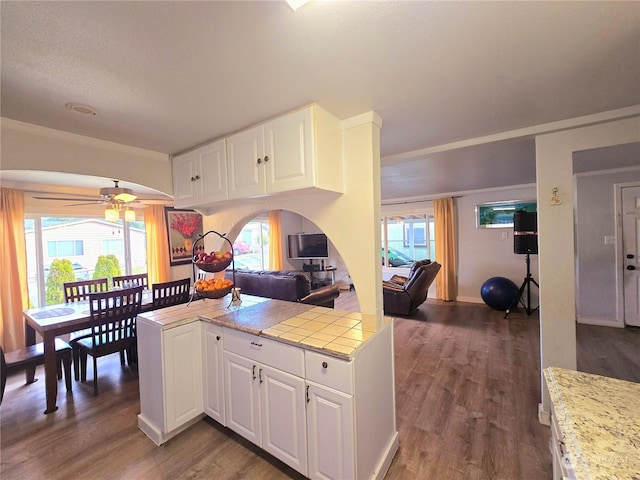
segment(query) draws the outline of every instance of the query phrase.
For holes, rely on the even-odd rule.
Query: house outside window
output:
[[[45,306],[47,295],[47,281],[55,260],[66,259],[71,262],[73,271],[73,280],[87,280],[93,278],[98,258],[104,255],[113,255],[117,258],[121,274],[146,273],[146,235],[144,222],[138,221],[129,223],[121,220],[116,223],[108,222],[101,218],[91,217],[83,217],[69,218],[27,215],[24,222],[27,257],[27,270],[30,307]]]
[[[233,244],[235,269],[269,270],[269,223],[267,215],[261,215],[248,222],[243,228]]]
[[[433,213],[426,213],[399,212],[394,214],[388,213],[381,219],[381,235],[382,239],[381,256],[382,266],[392,268],[409,268],[415,260],[430,259],[435,259],[435,242]]]

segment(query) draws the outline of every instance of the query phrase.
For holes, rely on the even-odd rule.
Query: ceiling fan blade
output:
[[[79,203],[63,205],[66,207],[81,206],[92,205],[101,204],[105,204],[106,202],[101,201],[97,200],[93,200],[95,201],[92,201],[84,203]]]
[[[102,202],[103,200],[104,199],[94,198],[81,198],[77,197],[73,198],[55,197],[45,197],[35,196],[32,198],[42,200],[54,200],[71,201],[92,202]]]

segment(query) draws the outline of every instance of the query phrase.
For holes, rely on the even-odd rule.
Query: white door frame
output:
[[[624,316],[625,309],[624,306],[624,262],[622,212],[623,212],[622,197],[622,189],[626,187],[636,187],[640,186],[640,182],[627,182],[615,184],[615,207],[616,229],[616,253],[615,257],[616,277],[616,321],[621,327],[625,327]]]

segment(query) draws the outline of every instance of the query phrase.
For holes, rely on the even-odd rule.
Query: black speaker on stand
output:
[[[514,214],[514,254],[526,254],[526,276],[515,298],[510,307],[506,310],[504,318],[507,318],[511,310],[521,303],[528,315],[530,315],[539,308],[531,308],[531,286],[532,282],[539,289],[539,285],[530,273],[530,254],[538,254],[538,246],[537,239],[538,235],[537,228],[537,212],[516,211]],[[526,289],[526,302],[521,298]]]

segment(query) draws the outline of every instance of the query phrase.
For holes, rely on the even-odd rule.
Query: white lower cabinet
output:
[[[138,419],[139,427],[158,444],[163,443],[203,414],[202,371],[202,352],[200,322],[195,322],[163,330],[139,317],[137,323],[141,414]]]
[[[223,328],[206,322],[200,322],[202,326],[203,389],[203,403],[204,413],[221,424],[226,425],[224,390],[223,347]]]
[[[265,363],[274,363],[286,369],[289,357],[294,360],[292,370],[300,371],[296,364],[301,365],[303,361],[301,350],[293,347],[239,332],[226,332],[224,359],[226,402],[226,426],[236,432],[298,471],[307,474],[307,462],[305,392],[305,383],[303,378]],[[243,352],[246,356],[234,352]]]
[[[393,345],[392,325],[385,326],[363,345],[351,361],[199,320],[188,320],[176,327],[164,325],[139,315],[137,322],[141,413],[138,417],[138,426],[159,446],[194,423],[205,414],[239,434],[310,479],[383,479],[398,447],[398,437],[395,424]]]
[[[308,444],[309,466],[308,476],[312,479],[350,479],[355,478],[353,403],[353,396],[308,381],[307,431]]]

